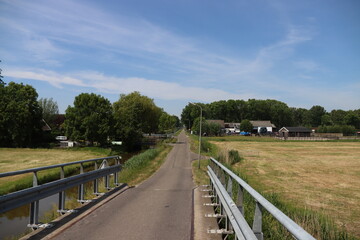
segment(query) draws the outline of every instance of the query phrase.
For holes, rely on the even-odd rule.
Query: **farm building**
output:
[[[310,137],[312,131],[309,129],[305,127],[284,127],[279,130],[279,136],[282,137]]]
[[[270,122],[272,121],[250,121],[250,122],[253,126],[255,131],[256,128],[257,132],[261,131],[260,130],[260,129],[266,127],[268,133],[269,132],[273,132],[276,127],[275,125]]]
[[[240,133],[240,123],[225,123],[225,129],[226,133]]]

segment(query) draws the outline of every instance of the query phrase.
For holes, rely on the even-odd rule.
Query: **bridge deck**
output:
[[[130,189],[119,195],[101,207],[97,209],[86,217],[55,237],[55,239],[165,239],[191,239],[192,231],[193,184],[192,180],[191,161],[187,137],[183,132],[179,135],[178,142],[169,154],[163,166],[150,178],[138,186]]]

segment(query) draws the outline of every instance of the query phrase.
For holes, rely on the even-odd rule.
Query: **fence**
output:
[[[235,234],[235,239],[258,240],[263,240],[262,221],[262,213],[264,209],[269,213],[292,234],[295,239],[302,240],[315,240],[315,238],[313,237],[277,208],[256,191],[249,185],[239,177],[213,158],[211,158],[208,168],[208,173],[210,177],[211,187],[215,203],[214,205],[220,208],[220,217],[225,219],[225,228],[219,231],[223,234]],[[255,200],[255,209],[252,228],[247,224],[245,219],[244,204],[244,190]],[[237,189],[236,203],[234,202],[235,196],[233,196],[234,191],[233,186],[237,184]]]
[[[59,194],[59,199],[58,212],[62,214],[68,212],[65,208],[65,190],[78,185],[78,201],[83,203],[88,201],[84,199],[84,184],[93,180],[93,186],[94,194],[99,195],[98,188],[99,178],[104,177],[105,179],[104,183],[107,190],[110,190],[110,175],[114,174],[114,184],[118,187],[118,174],[121,170],[121,166],[120,161],[121,157],[117,156],[109,157],[85,160],[36,168],[4,173],[0,173],[0,178],[24,174],[29,173],[33,173],[33,187],[0,196],[0,213],[3,213],[26,204],[30,204],[30,218],[28,226],[34,229],[41,227],[47,227],[47,225],[39,224],[38,220],[39,210],[39,200],[55,194]],[[52,169],[54,168],[60,168],[60,179],[47,183],[39,185],[38,172],[45,170]],[[71,165],[80,165],[80,174],[68,177],[65,177],[65,167]],[[84,163],[94,163],[94,170],[88,172],[84,172]],[[114,160],[114,164],[110,167],[109,160]],[[99,162],[103,161],[99,166]]]

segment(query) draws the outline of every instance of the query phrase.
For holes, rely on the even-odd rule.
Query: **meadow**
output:
[[[244,175],[254,188],[266,194],[276,194],[283,200],[297,207],[312,210],[322,215],[330,217],[340,229],[344,229],[355,236],[360,237],[360,192],[360,142],[295,142],[273,141],[266,139],[255,141],[248,137],[246,141],[226,139],[211,139],[213,144],[217,145],[218,153],[225,155],[231,150],[237,150],[243,159],[240,163],[236,163],[232,167]]]

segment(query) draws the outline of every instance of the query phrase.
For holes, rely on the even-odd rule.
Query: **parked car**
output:
[[[252,134],[250,132],[246,132],[242,131],[241,133],[240,131],[240,135],[245,136],[249,136]]]

